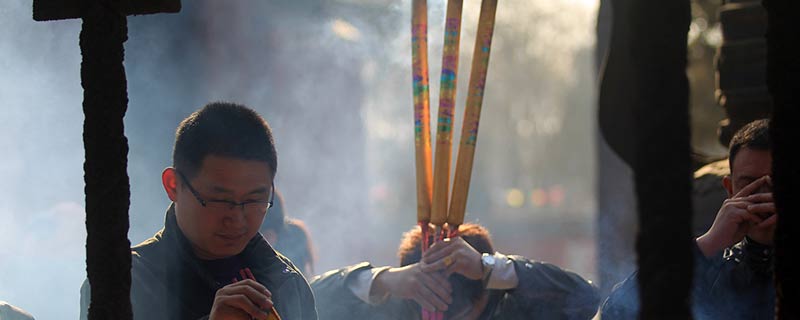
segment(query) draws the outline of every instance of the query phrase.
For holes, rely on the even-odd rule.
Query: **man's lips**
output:
[[[246,233],[235,233],[231,234],[215,234],[219,237],[226,240],[232,240],[230,241],[237,240],[238,240],[245,236]]]

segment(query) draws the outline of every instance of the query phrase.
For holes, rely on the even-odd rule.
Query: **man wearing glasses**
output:
[[[253,111],[243,106],[226,103],[211,103],[183,120],[177,129],[173,154],[173,166],[162,171],[162,184],[172,203],[166,213],[165,226],[151,238],[132,248],[132,282],[131,297],[135,319],[278,319],[278,314],[284,319],[317,319],[313,296],[306,280],[289,260],[275,251],[257,231],[273,202],[277,158],[271,131],[266,121]],[[83,284],[81,302],[81,318],[85,318],[89,300],[88,283]]]

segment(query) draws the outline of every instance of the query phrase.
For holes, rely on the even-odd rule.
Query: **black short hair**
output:
[[[263,118],[250,108],[237,104],[225,102],[213,102],[193,113],[181,122],[176,131],[173,155],[173,165],[190,179],[198,173],[206,156],[213,155],[245,160],[265,161],[273,171],[273,175],[277,173],[277,155],[271,130],[268,123]]]
[[[769,119],[760,119],[749,123],[738,130],[731,140],[729,150],[729,164],[731,171],[733,168],[733,164],[735,157],[742,148],[747,148],[756,150],[767,151],[771,150],[771,140],[769,134]]]

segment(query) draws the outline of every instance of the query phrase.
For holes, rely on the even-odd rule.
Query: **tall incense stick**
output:
[[[431,217],[431,223],[440,227],[446,222],[448,211],[448,198],[450,190],[450,177],[453,127],[455,108],[457,79],[461,22],[463,0],[448,0],[444,34],[444,43],[442,59],[442,68],[440,80],[440,91],[434,164],[433,199]]]
[[[430,220],[431,210],[431,187],[432,183],[431,162],[431,147],[430,124],[429,97],[428,61],[427,44],[427,0],[413,0],[412,19],[412,62],[413,84],[414,120],[415,153],[417,196],[417,221],[427,224]]]
[[[495,20],[495,16],[498,0],[483,0],[482,2],[470,76],[465,115],[463,124],[458,152],[452,195],[447,222],[453,232],[458,230],[458,225],[462,224],[464,219],[473,163],[485,86],[489,62],[490,52]]]

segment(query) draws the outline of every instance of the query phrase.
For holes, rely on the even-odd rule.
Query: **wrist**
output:
[[[715,255],[719,251],[723,249],[718,247],[715,243],[710,235],[707,233],[695,239],[696,243],[701,252],[705,257],[709,258]]]
[[[496,260],[494,256],[487,253],[483,253],[481,257],[481,266],[482,274],[481,278],[482,282],[484,288],[486,288],[493,271],[494,267],[496,263]]]
[[[380,296],[384,296],[391,295],[391,289],[393,285],[392,283],[393,279],[397,273],[397,268],[390,268],[382,272],[381,272],[374,278],[373,283],[370,289],[370,295]]]

